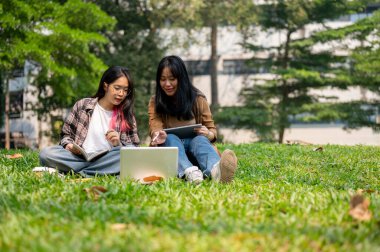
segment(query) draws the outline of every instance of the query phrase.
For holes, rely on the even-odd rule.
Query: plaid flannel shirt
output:
[[[90,121],[93,112],[97,102],[98,102],[98,98],[85,98],[76,102],[70,113],[66,119],[64,124],[62,128],[60,146],[61,144],[64,148],[67,144],[75,142],[81,147],[87,135]],[[133,125],[130,125],[130,129],[126,131],[120,132],[121,116],[119,113],[116,120],[116,124],[117,126],[115,130],[120,134],[120,141],[122,145],[126,145],[131,144],[138,146],[140,141],[137,132],[137,126],[135,118],[133,118]]]

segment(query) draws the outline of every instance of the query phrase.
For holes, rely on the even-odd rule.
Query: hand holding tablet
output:
[[[197,135],[196,130],[202,127],[202,124],[194,124],[192,125],[183,126],[179,127],[170,128],[162,129],[168,134],[174,134],[178,136],[178,137],[182,139],[187,138],[191,138],[196,136]]]

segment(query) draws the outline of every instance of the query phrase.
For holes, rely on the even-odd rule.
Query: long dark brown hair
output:
[[[185,65],[183,61],[180,57],[173,55],[164,57],[159,63],[156,75],[156,85],[155,108],[158,114],[166,114],[177,117],[178,119],[189,120],[194,118],[193,109],[197,95],[201,92],[196,88],[194,87],[189,78],[187,70]],[[172,74],[177,80],[177,89],[174,97],[170,97],[166,95],[162,88],[160,84],[160,79],[163,71],[165,67],[169,68]]]
[[[104,89],[104,83],[109,84],[113,83],[115,81],[119,78],[123,76],[127,77],[128,83],[128,93],[125,99],[118,105],[118,109],[122,110],[124,117],[127,122],[129,127],[132,127],[133,123],[134,109],[134,98],[135,94],[134,85],[132,78],[129,72],[128,68],[120,66],[111,66],[104,72],[102,77],[99,83],[98,89],[96,93],[93,97],[97,97],[99,100],[104,97],[106,92]]]

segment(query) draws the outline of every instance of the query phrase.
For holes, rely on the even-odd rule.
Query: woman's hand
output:
[[[79,155],[80,153],[80,151],[76,149],[73,148],[73,144],[71,143],[70,143],[66,145],[65,148],[67,150],[73,153],[74,154]]]
[[[153,133],[153,137],[151,142],[150,145],[152,146],[156,146],[162,144],[166,141],[167,135],[165,131],[161,130],[159,131],[157,131]]]
[[[106,134],[106,137],[107,141],[111,143],[111,145],[115,147],[115,146],[119,146],[120,144],[120,137],[119,133],[114,130],[108,130]]]
[[[198,135],[202,135],[206,137],[210,140],[212,140],[214,137],[214,135],[206,126],[202,125],[203,126],[199,128],[195,128],[195,130],[194,130],[197,134]]]

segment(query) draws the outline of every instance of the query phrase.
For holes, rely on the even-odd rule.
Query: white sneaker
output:
[[[187,168],[185,171],[185,177],[188,182],[196,184],[200,184],[203,180],[203,173],[195,166],[194,166]]]
[[[227,183],[231,182],[234,176],[235,172],[237,168],[237,158],[235,154],[232,150],[227,149],[222,153],[220,161],[216,163],[211,171],[211,176],[212,180],[219,181],[223,183]]]

